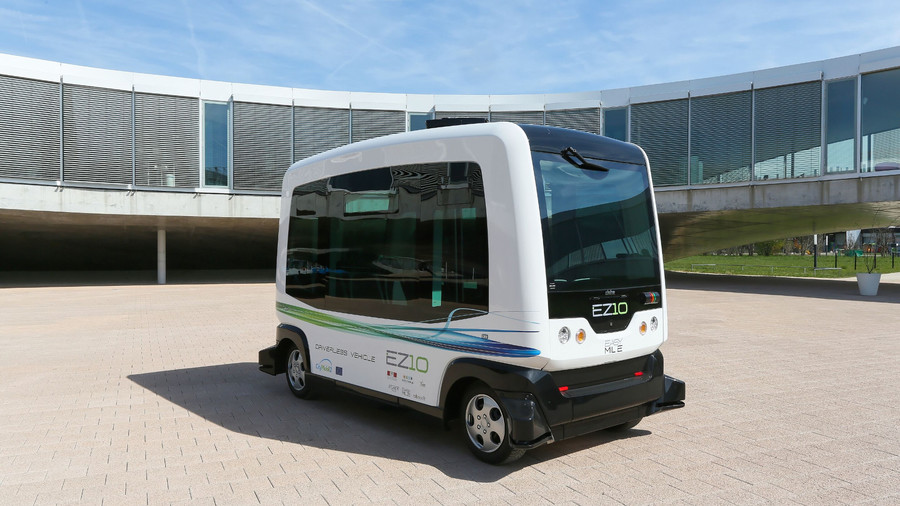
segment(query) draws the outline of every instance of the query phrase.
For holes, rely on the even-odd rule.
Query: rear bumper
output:
[[[685,383],[664,374],[662,354],[658,351],[651,355],[601,366],[570,371],[546,372],[531,375],[531,392],[498,392],[511,421],[511,439],[515,447],[532,448],[548,442],[557,441],[624,424],[665,410],[684,407]]]

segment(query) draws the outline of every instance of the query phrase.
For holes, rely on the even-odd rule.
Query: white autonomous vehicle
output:
[[[288,388],[299,398],[332,384],[458,423],[463,440],[479,459],[492,463],[509,462],[529,448],[602,429],[630,429],[647,415],[684,405],[685,383],[665,375],[660,347],[667,338],[666,295],[656,210],[647,157],[639,146],[575,130],[506,123],[459,124],[393,135],[344,146],[295,163],[284,176],[278,244],[276,345],[259,352],[260,370],[273,375],[286,372]]]

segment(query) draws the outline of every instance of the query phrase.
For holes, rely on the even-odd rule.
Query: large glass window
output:
[[[426,121],[434,118],[434,114],[431,112],[427,113],[409,113],[409,131],[422,130],[427,128]]]
[[[387,167],[338,176],[299,186],[293,191],[286,269],[286,290],[288,294],[314,307],[340,312],[409,321],[441,321],[481,315],[488,310],[488,271],[487,228],[481,171],[477,164],[461,162]]]
[[[855,171],[856,97],[856,79],[848,79],[826,83],[826,173],[842,173]]]
[[[204,115],[204,186],[228,187],[229,183],[230,149],[230,123],[229,119],[230,113],[230,103],[204,102]]]
[[[623,141],[627,141],[627,108],[619,108],[615,109],[603,109],[603,135],[612,138]]]
[[[900,69],[892,70],[863,75],[861,79],[862,91],[862,171],[900,170]]]

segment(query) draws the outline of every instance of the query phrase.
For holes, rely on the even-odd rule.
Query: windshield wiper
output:
[[[581,169],[594,170],[608,172],[609,169],[600,165],[588,161],[582,156],[571,146],[561,150],[561,156],[571,164]]]

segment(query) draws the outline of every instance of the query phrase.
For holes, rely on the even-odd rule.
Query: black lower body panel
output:
[[[663,374],[663,355],[657,351],[651,355],[604,365],[567,371],[543,372],[534,384],[534,413],[529,412],[521,401],[512,409],[508,409],[512,423],[512,436],[520,447],[533,447],[545,442],[565,439],[631,422],[660,411],[684,406],[685,392],[684,382]]]
[[[278,357],[277,352],[279,347],[273,346],[259,351],[258,358],[259,367],[260,371],[265,372],[272,375],[276,375],[276,362]]]

